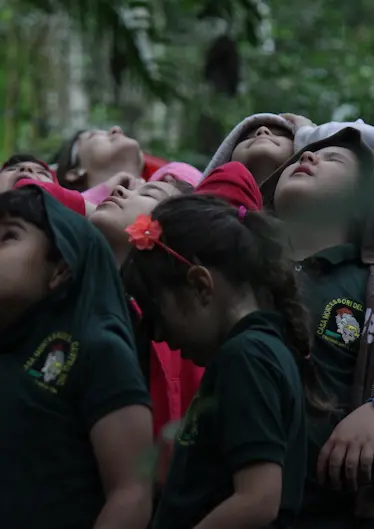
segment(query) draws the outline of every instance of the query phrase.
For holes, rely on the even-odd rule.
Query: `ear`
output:
[[[202,266],[192,266],[189,270],[187,274],[187,281],[190,287],[194,290],[198,297],[200,301],[204,306],[208,304],[212,297],[214,289],[214,282],[209,270]]]
[[[55,266],[52,272],[49,282],[49,289],[52,290],[56,289],[60,285],[65,282],[71,277],[71,273],[67,265],[64,261],[59,261]]]

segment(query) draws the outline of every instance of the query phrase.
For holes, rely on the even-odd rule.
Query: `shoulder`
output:
[[[97,369],[101,369],[103,376],[106,374],[118,378],[124,370],[139,370],[139,366],[130,322],[115,315],[110,314],[101,316],[93,315],[89,320],[85,330],[85,334],[79,344],[79,362],[77,367],[86,371],[97,366]]]
[[[270,364],[274,365],[274,367],[282,365],[289,362],[294,362],[293,357],[291,352],[279,335],[275,332],[263,330],[251,330],[249,329],[228,340],[221,348],[220,355],[223,361],[230,361],[241,358],[248,360],[254,359],[261,360]]]
[[[243,332],[229,340],[223,345],[218,355],[216,369],[223,373],[232,372],[239,372],[241,377],[245,375],[249,378],[260,378],[270,380],[278,386],[292,386],[299,391],[300,387],[300,380],[298,368],[291,351],[277,334],[270,331],[256,330],[249,330]]]

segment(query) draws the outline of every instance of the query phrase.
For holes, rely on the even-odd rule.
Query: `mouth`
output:
[[[292,176],[296,174],[306,174],[310,176],[314,176],[314,172],[310,166],[306,165],[298,165],[292,173]]]
[[[36,180],[38,179],[31,177],[33,176],[17,173],[18,174],[14,175],[13,186],[11,187],[14,187],[19,181],[24,180]]]
[[[99,206],[106,204],[113,204],[117,206],[121,209],[123,209],[122,206],[121,199],[115,196],[110,196],[105,199],[105,200],[101,202]]]
[[[263,141],[264,142],[270,142],[274,144],[274,145],[278,145],[278,143],[272,138],[268,136],[257,136],[259,137],[255,137],[254,140],[251,145],[252,145],[255,143]]]

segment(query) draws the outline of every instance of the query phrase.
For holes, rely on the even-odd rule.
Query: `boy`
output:
[[[152,422],[148,396],[135,354],[129,319],[111,251],[97,230],[85,219],[60,205],[53,197],[38,188],[25,188],[0,194],[0,330],[1,334],[0,377],[1,398],[0,417],[4,427],[0,439],[1,466],[0,489],[0,518],[3,527],[18,529],[37,527],[41,529],[121,529],[125,527],[145,529],[150,518],[151,494],[147,481],[138,474],[141,460],[152,447]]]
[[[219,166],[231,161],[241,162],[253,175],[259,186],[267,178],[293,154],[293,125],[288,121],[279,115],[262,113],[247,117],[232,130],[215,153],[204,173],[204,177]]]
[[[305,488],[304,504],[296,527],[302,529],[346,529],[374,527],[374,516],[370,509],[363,512],[362,495],[366,490],[359,486],[371,483],[371,470],[374,458],[374,406],[366,401],[370,394],[370,374],[366,366],[372,356],[365,311],[371,309],[373,300],[370,289],[367,296],[367,283],[373,279],[369,273],[370,255],[366,250],[372,247],[372,232],[368,240],[371,244],[366,246],[364,225],[368,220],[372,191],[373,152],[362,142],[358,129],[346,128],[335,135],[306,147],[286,163],[262,185],[264,204],[274,209],[275,214],[283,220],[288,231],[292,255],[304,292],[304,300],[312,312],[315,336],[312,359],[319,367],[322,385],[336,404],[337,414],[322,420],[309,420],[309,451],[308,476]]]

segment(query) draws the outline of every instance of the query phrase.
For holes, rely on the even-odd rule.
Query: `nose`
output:
[[[117,185],[114,189],[112,193],[112,196],[118,196],[116,197],[127,199],[131,194],[132,193],[130,189],[128,189],[122,185]]]
[[[36,171],[31,165],[25,164],[21,166],[20,166],[18,170],[18,171],[22,173],[22,172],[32,174],[36,174]]]
[[[260,136],[264,135],[271,136],[272,134],[270,130],[265,126],[260,126],[256,131],[255,136]]]
[[[123,134],[121,127],[117,126],[113,126],[115,127],[111,127],[108,132],[109,132],[109,135],[119,134]]]
[[[300,163],[309,163],[315,165],[318,163],[318,156],[314,153],[310,151],[307,151],[303,152],[299,159]]]

